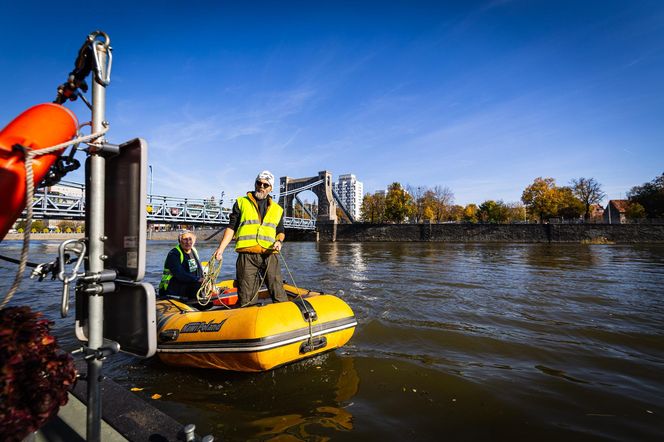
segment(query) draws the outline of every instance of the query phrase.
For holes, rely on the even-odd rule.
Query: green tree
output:
[[[509,210],[507,206],[501,201],[487,200],[479,206],[478,214],[478,218],[484,222],[493,223],[504,223],[507,221],[509,214]]]
[[[639,202],[634,202],[629,204],[626,210],[625,214],[628,219],[633,220],[646,218],[646,210]]]
[[[546,219],[556,216],[558,207],[558,198],[559,196],[554,178],[545,178],[539,177],[523,191],[521,200],[528,207],[528,212],[537,216],[541,223]]]
[[[33,222],[31,228],[32,231],[41,232],[43,232],[45,228],[46,229],[47,229],[46,224],[41,220],[33,220]]]
[[[402,223],[406,218],[412,214],[413,208],[413,203],[411,195],[406,192],[398,182],[393,182],[388,188],[385,204],[385,216],[387,220],[396,223]]]
[[[664,172],[662,174],[651,181],[640,186],[635,186],[628,192],[627,196],[631,203],[637,203],[644,207],[647,217],[652,218],[664,218]]]
[[[72,231],[74,231],[77,225],[75,222],[66,220],[62,220],[64,221],[61,221],[56,224],[60,231],[65,232],[68,228]]]
[[[599,204],[605,198],[606,194],[602,191],[601,186],[594,178],[582,178],[574,179],[571,182],[571,186],[574,196],[582,202],[584,206],[584,218],[587,222],[590,218],[590,207],[594,204]]]

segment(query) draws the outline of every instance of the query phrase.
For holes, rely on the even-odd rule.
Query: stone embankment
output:
[[[327,225],[318,224],[319,241],[365,242],[372,241],[394,242],[401,241],[472,242],[506,242],[539,243],[549,242],[558,243],[604,242],[625,243],[664,243],[664,224],[403,224],[399,225],[389,224],[371,224],[358,223],[354,224]]]
[[[606,243],[664,243],[664,224],[434,224],[357,224],[318,224],[318,232],[299,230],[287,230],[287,241],[394,242],[404,241],[463,242],[573,243],[589,242]],[[85,234],[45,233],[35,233],[30,237],[34,240],[60,240],[83,237]],[[220,229],[200,229],[195,231],[199,242],[218,242],[221,238]],[[178,231],[148,232],[148,240],[160,240],[177,241]],[[11,233],[3,239],[10,240],[22,240],[23,234]]]

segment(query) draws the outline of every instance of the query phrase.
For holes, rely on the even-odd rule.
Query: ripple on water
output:
[[[329,292],[344,289],[343,299],[353,308],[359,323],[352,341],[341,350],[261,374],[236,374],[168,367],[155,360],[142,361],[122,354],[106,361],[104,372],[126,386],[143,388],[137,394],[183,422],[194,422],[201,432],[232,440],[290,439],[379,440],[426,439],[443,434],[450,440],[559,440],[563,439],[660,440],[664,437],[661,417],[664,412],[662,369],[664,365],[664,297],[660,286],[664,278],[664,245],[595,246],[535,244],[354,243],[289,243],[282,253],[299,285]],[[55,320],[55,330],[64,346],[77,346],[71,330],[73,319],[58,319],[60,284],[27,280],[13,304],[26,302]],[[170,242],[149,243],[147,281],[157,285]],[[54,256],[58,243],[35,242],[31,257]],[[222,272],[225,278],[234,275],[234,252],[227,249]],[[2,289],[7,289],[14,268],[0,263]],[[20,252],[20,242],[1,244],[4,254]],[[213,242],[198,248],[203,256],[212,253]],[[149,399],[154,392],[162,395],[160,400]]]

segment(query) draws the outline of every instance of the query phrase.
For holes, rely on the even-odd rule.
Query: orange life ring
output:
[[[46,148],[65,142],[73,138],[77,131],[78,121],[75,115],[68,109],[60,105],[51,103],[45,103],[34,106],[21,114],[0,131],[0,240],[4,237],[25,207],[25,195],[26,191],[24,155],[22,151],[15,149],[15,145],[29,147],[35,150]],[[51,166],[64,149],[53,153],[35,157],[33,161],[34,180],[35,186],[41,182]]]

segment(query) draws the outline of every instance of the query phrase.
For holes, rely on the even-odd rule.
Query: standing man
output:
[[[196,250],[194,246],[196,239],[195,233],[185,229],[178,237],[178,245],[170,250],[165,261],[162,278],[159,287],[159,296],[174,296],[186,298],[195,299],[203,278],[203,270]]]
[[[215,259],[221,260],[224,250],[233,238],[237,239],[235,249],[238,254],[236,265],[236,277],[238,284],[238,294],[241,306],[255,304],[257,300],[256,296],[263,278],[274,302],[283,302],[288,300],[283,286],[281,272],[278,260],[275,254],[281,250],[285,236],[285,230],[283,224],[283,209],[269,196],[274,184],[274,177],[272,173],[266,170],[259,173],[255,181],[255,188],[253,192],[247,192],[246,196],[237,199],[230,216],[229,223],[223,234],[220,244],[215,253]]]

